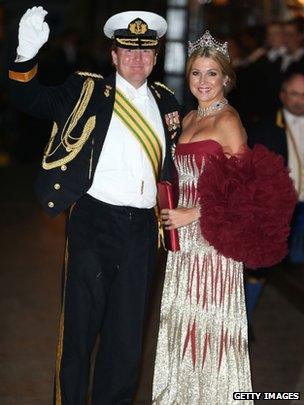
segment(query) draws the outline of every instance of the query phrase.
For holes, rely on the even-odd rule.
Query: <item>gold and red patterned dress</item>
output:
[[[199,221],[195,221],[189,225],[179,228],[180,251],[168,253],[165,279],[162,298],[160,323],[153,383],[153,404],[170,405],[227,405],[236,403],[233,399],[233,392],[252,392],[247,339],[247,324],[243,283],[243,264],[218,253],[202,236]],[[221,146],[212,139],[185,144],[178,144],[176,148],[175,161],[179,179],[179,207],[193,207],[199,205],[199,200],[197,188],[199,176],[203,175],[204,157],[208,154],[216,154],[221,152]],[[252,404],[252,401],[237,401],[238,404]]]

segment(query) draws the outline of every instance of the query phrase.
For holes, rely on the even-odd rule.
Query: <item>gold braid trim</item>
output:
[[[30,71],[22,73],[23,72],[18,72],[9,70],[9,79],[17,81],[26,83],[33,79],[33,78],[37,73],[37,63]]]
[[[62,131],[59,144],[52,149],[54,140],[58,130],[58,125],[54,123],[51,136],[43,157],[42,167],[47,170],[63,165],[74,159],[81,150],[83,146],[89,137],[96,124],[96,116],[92,116],[88,119],[80,136],[78,137],[73,137],[71,133],[84,113],[91,98],[94,88],[94,79],[89,78],[84,82],[80,96],[72,112],[66,122]],[[46,159],[53,155],[60,147],[63,147],[68,154],[62,158],[48,163]]]
[[[55,123],[54,121],[53,126],[50,139],[44,151],[44,156],[48,156],[52,145],[55,137],[58,131],[58,126],[56,122]]]
[[[139,42],[138,38],[127,39],[119,38],[115,38],[115,39],[119,44],[128,46],[132,46],[137,47],[139,43]]]
[[[59,324],[59,334],[58,338],[56,359],[55,368],[55,405],[61,405],[62,403],[60,377],[61,363],[63,352],[64,325],[65,317],[64,315],[65,311],[66,287],[68,271],[69,255],[69,241],[67,237],[66,241],[64,259],[64,279],[63,290],[62,305]],[[69,213],[68,218],[69,222],[76,203],[71,206]]]
[[[173,90],[172,90],[162,83],[157,81],[153,83],[155,84],[155,85],[163,88],[167,90],[169,93],[174,94],[175,94]]]
[[[118,43],[122,45],[129,46],[139,47],[139,45],[146,47],[156,46],[158,44],[158,40],[151,39],[135,38],[120,38],[116,37],[115,39]]]
[[[76,71],[76,75],[77,74],[84,77],[89,77],[99,79],[103,79],[103,76],[100,74],[90,72]]]
[[[284,121],[283,117],[282,110],[278,110],[277,112],[276,119],[276,125],[279,127],[284,128],[285,124],[284,126]]]

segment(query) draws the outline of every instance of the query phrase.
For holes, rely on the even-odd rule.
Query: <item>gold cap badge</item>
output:
[[[132,21],[131,21],[128,27],[129,31],[133,34],[138,35],[143,35],[147,32],[148,28],[148,25],[142,19],[138,18]]]

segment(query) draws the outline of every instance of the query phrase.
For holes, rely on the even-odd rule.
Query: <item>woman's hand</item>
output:
[[[170,230],[178,228],[189,224],[200,218],[200,212],[199,207],[195,207],[191,208],[187,208],[165,209],[161,209],[161,216],[162,224],[166,230]]]

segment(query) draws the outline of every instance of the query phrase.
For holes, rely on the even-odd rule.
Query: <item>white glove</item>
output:
[[[18,39],[19,41],[17,49],[17,54],[20,58],[17,59],[24,61],[31,59],[36,55],[41,47],[47,42],[49,35],[50,30],[48,24],[44,20],[45,16],[49,13],[39,6],[28,9],[21,19],[19,25]]]

